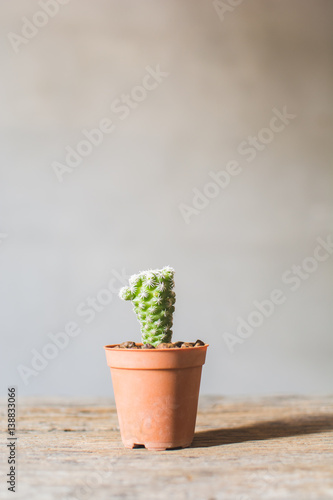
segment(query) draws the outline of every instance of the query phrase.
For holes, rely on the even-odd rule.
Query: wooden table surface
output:
[[[194,442],[188,449],[151,452],[143,448],[125,450],[121,443],[115,407],[111,400],[101,399],[75,401],[66,399],[40,400],[19,398],[17,430],[18,456],[17,493],[7,492],[4,477],[1,473],[0,497],[18,500],[155,499],[249,500],[266,499],[333,499],[333,398],[275,397],[240,399],[208,396],[201,399]],[[7,473],[6,434],[2,432],[1,463]],[[1,404],[2,430],[6,431],[6,406]]]

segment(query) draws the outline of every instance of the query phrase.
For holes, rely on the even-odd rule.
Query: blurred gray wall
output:
[[[332,20],[333,8],[331,1],[262,1],[214,3],[210,1],[148,1],[72,0],[68,2],[22,0],[1,3],[1,155],[0,232],[1,354],[2,388],[16,384],[21,395],[112,395],[112,387],[102,345],[140,338],[139,326],[129,303],[122,302],[116,294],[126,274],[167,265],[175,267],[177,300],[174,324],[174,340],[204,339],[210,346],[203,374],[202,393],[240,394],[279,393],[326,393],[332,391],[332,267],[329,236],[332,232]],[[107,132],[90,136],[96,145],[81,143],[100,123]],[[224,185],[211,185],[213,172],[220,172]],[[87,156],[66,158],[66,152],[78,148]],[[237,334],[240,322],[248,319],[258,327],[243,326]],[[272,121],[273,117],[284,112],[291,116]],[[266,319],[258,309],[258,303],[268,311]],[[281,303],[271,306],[271,295]]]

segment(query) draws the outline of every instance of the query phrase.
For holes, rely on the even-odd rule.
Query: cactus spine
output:
[[[161,269],[144,271],[134,275],[129,280],[129,286],[121,289],[119,293],[120,298],[124,300],[131,300],[139,322],[141,326],[142,342],[145,344],[149,343],[155,347],[161,343],[171,342],[173,317],[175,299],[174,284],[174,269],[168,266]]]

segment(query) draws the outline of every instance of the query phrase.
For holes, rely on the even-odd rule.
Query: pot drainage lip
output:
[[[133,443],[130,448],[133,449],[146,449],[152,451],[168,451],[179,450],[184,448],[184,446],[178,446],[171,447],[157,446],[158,447],[150,446],[148,444],[148,448],[145,444],[135,443]],[[185,446],[185,447],[189,447],[187,446]]]

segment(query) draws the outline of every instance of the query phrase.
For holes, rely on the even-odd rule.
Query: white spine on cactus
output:
[[[125,286],[126,287],[122,287],[119,291],[119,294],[118,294],[120,298],[124,300],[125,298],[126,291],[129,289]]]
[[[152,275],[151,277],[147,278],[146,281],[146,285],[150,288],[154,288],[156,284],[155,279]]]

